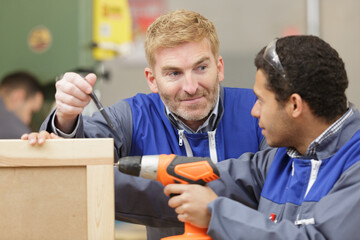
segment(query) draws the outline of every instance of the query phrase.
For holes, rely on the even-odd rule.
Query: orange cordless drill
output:
[[[191,184],[197,184],[204,185],[208,182],[215,180],[219,178],[219,172],[215,164],[211,160],[210,158],[194,157],[183,157],[172,154],[168,155],[161,155],[133,156],[120,158],[116,164],[121,172],[132,175],[159,181],[165,186],[172,183]],[[197,239],[198,240],[211,240],[211,238],[206,234],[207,230],[206,228],[199,228],[185,222],[185,232],[181,235],[163,238],[163,240]]]

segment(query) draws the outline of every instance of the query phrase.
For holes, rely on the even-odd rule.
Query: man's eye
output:
[[[173,71],[175,72],[170,72],[169,75],[172,76],[177,76],[181,73],[177,71]]]
[[[202,71],[206,69],[208,67],[206,66],[199,66],[198,69]]]

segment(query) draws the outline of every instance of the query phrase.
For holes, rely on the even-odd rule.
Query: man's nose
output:
[[[191,73],[189,73],[185,74],[185,75],[183,87],[184,91],[191,95],[195,94],[198,88],[198,83],[197,79],[194,76],[193,77]]]
[[[260,116],[260,111],[259,100],[257,100],[253,106],[252,110],[251,111],[251,115],[256,118],[259,118]]]

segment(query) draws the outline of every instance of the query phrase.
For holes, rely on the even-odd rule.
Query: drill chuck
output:
[[[157,180],[158,164],[159,159],[159,155],[148,155],[146,156],[129,156],[120,158],[116,165],[118,168],[120,172],[130,175],[136,176],[140,176],[144,178],[153,180]]]
[[[128,157],[123,157],[119,159],[118,163],[116,164],[120,172],[131,175],[135,176],[139,176],[140,175],[141,165],[141,156],[126,156]]]

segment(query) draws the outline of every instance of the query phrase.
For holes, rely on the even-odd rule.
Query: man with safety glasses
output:
[[[348,86],[348,80],[343,61],[331,46],[316,36],[291,36],[274,40],[259,52],[255,60],[257,70],[254,91],[258,98],[252,109],[251,115],[259,119],[259,125],[269,145],[277,148],[242,155],[239,159],[233,159],[218,163],[221,179],[209,183],[210,188],[194,185],[168,185],[164,190],[166,194],[180,194],[169,200],[169,205],[176,210],[179,220],[188,222],[200,227],[208,227],[208,234],[215,239],[353,239],[360,234],[358,224],[360,220],[360,116],[358,110],[347,102],[345,91]]]

